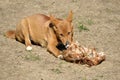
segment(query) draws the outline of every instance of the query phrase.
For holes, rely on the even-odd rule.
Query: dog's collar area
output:
[[[53,26],[56,26],[52,23],[50,23],[49,26],[51,28],[53,28]]]

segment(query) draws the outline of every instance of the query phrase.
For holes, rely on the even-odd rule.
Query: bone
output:
[[[84,46],[80,46],[78,42],[76,40],[75,44],[74,42],[70,45],[69,46],[66,51],[63,51],[63,56],[66,61],[69,61],[76,62],[76,61],[80,63],[89,65],[90,66],[97,65],[101,63],[101,62],[105,60],[105,56],[104,52],[102,52],[98,53],[95,48],[88,48]]]

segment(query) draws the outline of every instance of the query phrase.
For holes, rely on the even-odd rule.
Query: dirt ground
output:
[[[120,27],[120,1],[118,0],[0,0],[0,80],[120,80]],[[52,55],[48,52],[47,53],[46,49],[36,45],[33,45],[33,51],[29,52],[25,50],[25,45],[20,43],[15,40],[9,39],[4,36],[4,34],[7,30],[11,29],[15,29],[17,22],[21,20],[23,17],[37,13],[42,13],[47,15],[52,14],[57,17],[61,18],[65,18],[70,10],[73,10],[74,14],[73,25],[74,23],[74,38],[82,45],[88,46],[92,46],[96,47],[98,51],[102,51],[105,52],[106,56],[106,61],[105,61],[100,64],[96,66],[90,67],[85,66],[87,65],[83,65],[66,62],[62,60],[57,59]],[[78,27],[80,23],[87,27],[90,31],[79,31]]]

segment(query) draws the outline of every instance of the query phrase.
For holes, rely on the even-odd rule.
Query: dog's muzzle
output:
[[[68,48],[70,44],[70,42],[68,41],[66,41],[65,48]]]

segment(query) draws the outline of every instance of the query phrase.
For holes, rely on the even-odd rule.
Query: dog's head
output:
[[[52,16],[50,16],[50,19],[53,25],[54,25],[53,28],[57,38],[61,43],[62,41],[62,45],[63,43],[65,47],[66,46],[70,45],[73,40],[73,30],[72,19],[72,15],[73,15],[72,11],[71,11],[66,19],[61,19],[55,18]]]

